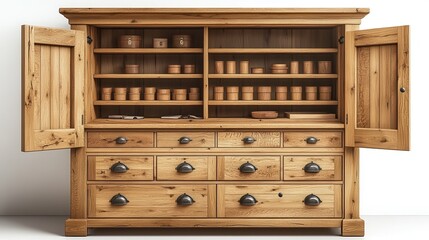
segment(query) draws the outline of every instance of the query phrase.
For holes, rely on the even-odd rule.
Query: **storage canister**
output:
[[[126,96],[127,88],[119,88],[119,87],[114,89],[114,100],[121,101],[126,100]]]
[[[251,68],[251,73],[254,74],[263,74],[264,72],[264,68],[262,67],[255,67]]]
[[[180,74],[181,72],[181,65],[168,65],[168,73],[171,74]]]
[[[214,89],[214,100],[224,100],[224,87],[222,86],[215,86]]]
[[[187,89],[174,89],[173,92],[173,100],[182,100],[180,101],[186,100],[187,94]]]
[[[321,74],[328,74],[332,73],[332,61],[319,61],[318,64],[318,73]]]
[[[280,100],[282,101],[287,100],[287,86],[277,86],[276,89],[276,95],[275,93],[276,100]]]
[[[173,42],[172,46],[175,48],[190,48],[191,46],[191,40],[192,40],[190,35],[173,35]]]
[[[247,61],[240,61],[240,74],[249,74],[249,61],[245,60]]]
[[[165,101],[170,100],[170,89],[157,89],[157,100]]]
[[[317,87],[315,86],[306,86],[305,88],[306,96],[306,100],[317,100]]]
[[[155,96],[156,88],[154,87],[145,87],[144,94],[144,100],[155,100]]]
[[[290,73],[293,74],[299,74],[299,61],[291,61],[290,64]]]
[[[184,73],[187,74],[194,74],[195,72],[195,65],[191,64],[186,64],[188,65],[184,65]]]
[[[102,92],[101,99],[104,100],[111,100],[112,92],[112,88],[110,87],[104,87],[102,88]]]
[[[293,86],[289,89],[291,89],[291,100],[302,100],[302,87],[300,86]]]
[[[127,74],[138,74],[139,72],[139,65],[137,64],[126,64],[125,67],[125,71],[123,71]]]
[[[229,74],[236,74],[236,61],[227,61],[226,64],[226,73]]]
[[[224,74],[224,61],[215,61],[215,74]]]
[[[330,86],[320,86],[319,89],[319,100],[332,100],[332,87]]]
[[[259,86],[258,89],[258,100],[265,100],[263,101],[271,100],[271,86]]]
[[[303,73],[306,74],[312,74],[314,73],[313,68],[314,70],[313,61],[304,61],[303,64]]]
[[[124,48],[140,48],[141,42],[141,36],[137,35],[121,35],[119,39],[119,47]]]
[[[254,87],[252,86],[242,86],[242,100],[253,100],[254,96]]]
[[[166,38],[153,38],[153,48],[167,48],[168,46],[168,39]]]
[[[228,86],[227,88],[226,86],[227,92],[227,100],[238,100],[239,98],[238,99],[239,87],[237,86]]]

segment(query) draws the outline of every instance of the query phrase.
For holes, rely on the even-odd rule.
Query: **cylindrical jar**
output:
[[[155,100],[155,96],[156,88],[154,87],[145,87],[144,92],[144,100]]]
[[[141,89],[143,88],[139,87],[130,87],[129,89],[129,93],[138,94],[136,93],[140,94],[141,93]]]
[[[332,72],[332,61],[319,61],[318,64],[318,73],[321,74],[331,74]]]
[[[215,61],[215,74],[224,74],[224,61]]]
[[[189,91],[191,93],[199,93],[199,88],[190,88]]]
[[[264,68],[262,67],[255,67],[251,68],[252,75],[253,74],[263,74],[264,72]]]
[[[134,93],[130,92],[129,95],[129,100],[140,100],[140,93]]]
[[[291,61],[290,64],[290,73],[293,74],[299,74],[299,61]]]
[[[137,35],[121,35],[119,39],[119,47],[124,48],[140,48],[141,42],[141,36]]]
[[[114,100],[121,101],[126,100],[126,98],[127,88],[123,88],[117,87],[118,88],[114,88]]]
[[[104,100],[111,100],[112,94],[112,88],[110,87],[104,87],[103,89],[102,87],[102,92],[101,99]]]
[[[226,86],[227,92],[227,100],[237,100],[239,99],[238,95],[239,97],[239,87],[237,86],[228,86],[227,88]]]
[[[172,47],[173,46],[175,48],[189,48],[191,47],[191,43],[192,39],[190,35],[173,35],[172,39],[173,39]]]
[[[226,73],[229,74],[236,74],[236,61],[226,61]]]
[[[330,86],[320,86],[319,89],[319,100],[332,100],[332,87]]]
[[[157,89],[157,100],[164,101],[170,100],[170,89]]]
[[[138,74],[139,72],[139,65],[137,64],[126,64],[124,70],[125,73],[128,74]]]
[[[167,48],[168,46],[168,39],[166,38],[153,38],[153,48]]]
[[[173,92],[173,100],[186,100],[187,93],[187,89],[174,89]]]
[[[249,61],[245,60],[247,61],[240,61],[240,74],[249,74]]]
[[[259,86],[258,89],[258,100],[265,100],[263,101],[271,100],[271,86]]]
[[[254,96],[254,87],[252,86],[242,86],[242,100],[253,100]]]
[[[276,88],[276,92],[275,97],[276,95],[276,100],[280,100],[282,101],[287,100],[287,86],[277,86]]]
[[[183,70],[185,71],[182,71],[186,74],[194,74],[195,72],[195,65],[193,64],[186,64],[188,65],[184,65],[184,69]]]
[[[300,86],[293,86],[289,89],[291,89],[291,100],[302,100],[302,87]]]
[[[198,93],[193,93],[191,92],[187,95],[189,96],[189,100],[199,100],[200,96],[200,94]]]
[[[303,64],[303,73],[306,74],[312,74],[314,73],[313,69],[314,69],[313,61],[304,61]]]
[[[306,96],[306,100],[317,100],[317,86],[306,86],[305,89]]]
[[[222,86],[215,86],[214,89],[214,100],[224,100],[224,87]]]
[[[181,65],[168,65],[168,73],[171,74],[180,74],[181,72]]]

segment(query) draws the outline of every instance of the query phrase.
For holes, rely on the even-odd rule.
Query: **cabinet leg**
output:
[[[342,236],[353,236],[360,237],[364,236],[365,231],[364,228],[364,224],[365,226],[364,220],[360,219],[344,219],[342,222]]]
[[[87,224],[87,220],[85,219],[67,219],[65,223],[65,236],[87,236],[88,232]]]

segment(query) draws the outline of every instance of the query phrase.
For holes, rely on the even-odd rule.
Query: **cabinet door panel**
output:
[[[22,26],[22,135],[22,151],[31,151],[84,147],[83,109],[84,99],[84,36],[83,32],[70,30],[54,29],[30,26]]]
[[[408,26],[365,30],[348,32],[346,36],[346,81],[346,146],[405,150],[409,150],[409,57]]]

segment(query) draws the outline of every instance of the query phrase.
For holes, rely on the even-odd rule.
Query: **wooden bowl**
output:
[[[274,111],[252,111],[251,114],[252,118],[261,119],[274,119],[278,117],[278,112]]]

